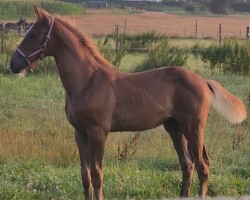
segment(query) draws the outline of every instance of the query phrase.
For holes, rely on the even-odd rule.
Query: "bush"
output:
[[[185,5],[185,10],[189,11],[190,12],[194,12],[196,9],[196,7],[194,3],[190,2]]]
[[[187,53],[179,49],[171,49],[169,45],[169,38],[165,38],[160,41],[152,46],[149,51],[148,54],[148,58],[140,64],[135,67],[132,71],[135,72],[144,71],[165,66],[182,66],[186,64],[187,58]]]
[[[23,37],[17,36],[13,36],[6,34],[3,37],[3,47],[4,53],[3,51],[2,53],[0,49],[0,73],[5,74],[10,72],[9,69],[9,61],[11,56],[15,50],[15,47],[16,49],[18,42],[19,44],[22,38]],[[1,45],[0,47],[2,48]]]
[[[107,59],[111,64],[115,66],[116,70],[117,68],[118,70],[122,60],[123,59],[128,51],[129,45],[128,43],[122,40],[118,39],[115,41],[111,38],[107,38],[101,39],[103,38],[97,39],[97,46],[103,55],[105,59]],[[117,47],[114,47],[115,46]]]
[[[155,32],[156,31],[148,31],[150,32],[141,33],[133,35],[126,35],[124,38],[125,41],[130,43],[130,47],[133,48],[148,48],[149,45],[153,43],[161,40],[165,38],[167,38],[167,36],[163,34]]]
[[[17,1],[0,1],[0,18],[3,19],[16,19],[22,17],[33,17],[34,13],[32,9],[32,3],[36,3],[36,5],[44,9],[49,12],[56,13],[58,13],[62,15],[76,15],[83,14],[84,12],[84,7],[76,4],[70,3],[61,2],[53,1],[38,1],[40,2],[34,1],[19,1],[15,0]]]
[[[212,13],[219,14],[227,14],[229,6],[229,1],[227,0],[211,0],[209,6],[209,8]]]
[[[230,39],[225,39],[222,45],[221,46],[215,45],[211,45],[211,46],[207,48],[203,48],[198,45],[195,45],[192,50],[193,55],[197,58],[200,57],[204,63],[209,63],[212,70],[218,69],[218,70],[223,72],[224,73],[230,73],[240,75],[249,75],[250,73],[250,44],[245,42],[240,41],[236,39],[232,39],[228,38]]]

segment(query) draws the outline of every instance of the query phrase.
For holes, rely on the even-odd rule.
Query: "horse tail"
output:
[[[246,119],[247,115],[247,112],[245,107],[241,99],[236,96],[233,95],[224,88],[217,82],[213,80],[206,80],[207,83],[210,90],[211,97],[211,101],[212,105],[215,109],[217,111],[229,121],[234,124],[239,123]]]

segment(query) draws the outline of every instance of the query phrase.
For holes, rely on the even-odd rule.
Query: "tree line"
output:
[[[198,9],[202,11],[207,9],[213,13],[218,14],[226,14],[231,10],[241,12],[250,12],[250,0],[162,0],[162,1],[164,4],[177,6],[183,7],[187,10],[192,12]]]

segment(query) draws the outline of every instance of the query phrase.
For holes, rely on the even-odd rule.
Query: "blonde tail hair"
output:
[[[215,109],[216,110],[229,121],[234,124],[239,123],[245,120],[247,116],[247,112],[245,107],[243,103],[239,97],[233,95],[224,88],[217,82],[213,80],[206,80],[211,92],[211,101],[212,105]]]

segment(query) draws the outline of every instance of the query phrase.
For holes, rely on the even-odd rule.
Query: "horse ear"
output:
[[[38,19],[41,19],[42,17],[37,6],[34,4],[32,6],[35,13]]]
[[[50,19],[51,18],[49,13],[44,10],[39,8],[35,5],[33,5],[33,9],[37,17],[37,20],[45,20],[46,21]]]

